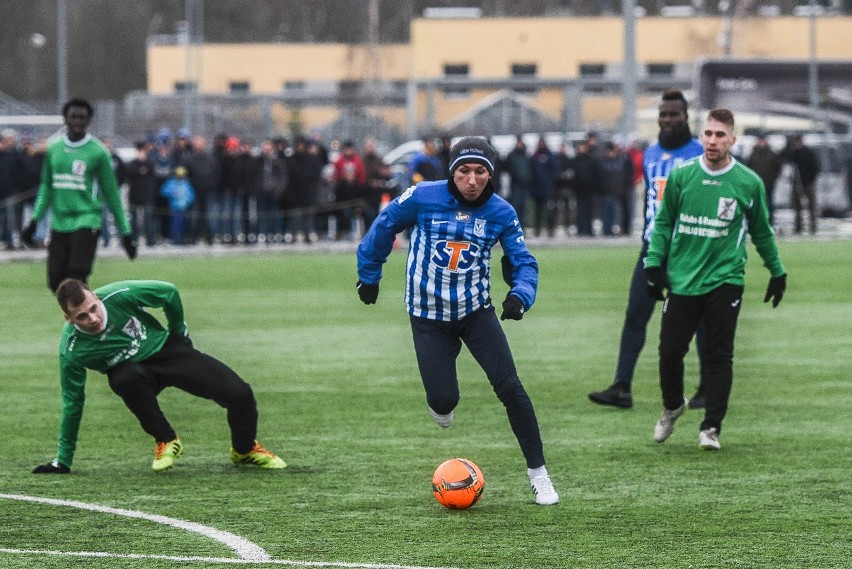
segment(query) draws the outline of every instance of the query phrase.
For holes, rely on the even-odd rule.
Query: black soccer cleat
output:
[[[633,402],[631,392],[618,383],[615,383],[608,388],[602,391],[589,393],[588,397],[591,401],[601,405],[608,405],[628,409],[633,407]]]

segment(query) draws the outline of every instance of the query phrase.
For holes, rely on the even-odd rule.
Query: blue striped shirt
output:
[[[679,148],[670,150],[664,148],[658,143],[647,148],[643,157],[643,166],[645,182],[645,227],[643,238],[645,242],[649,242],[654,223],[664,192],[666,181],[672,170],[678,165],[703,153],[703,147],[698,140],[692,139]]]
[[[407,264],[405,300],[410,314],[417,317],[443,321],[456,321],[491,303],[490,294],[492,248],[499,242],[512,264],[514,285],[510,292],[521,300],[525,311],[531,308],[535,300],[538,278],[538,263],[526,247],[523,232],[514,209],[501,197],[494,195],[483,205],[474,207],[461,203],[449,192],[447,181],[423,182],[408,189],[385,208],[372,225],[357,249],[358,277],[365,284],[377,284],[381,278],[382,267],[392,249],[396,234],[411,227]]]

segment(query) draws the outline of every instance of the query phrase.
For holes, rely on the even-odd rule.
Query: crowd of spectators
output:
[[[515,208],[524,226],[529,228],[533,236],[553,238],[560,229],[564,234],[614,236],[631,234],[637,193],[641,189],[643,145],[637,140],[625,145],[616,140],[606,141],[602,149],[597,133],[591,132],[571,148],[565,141],[554,151],[543,137],[539,138],[535,148],[531,152],[521,136],[516,137],[515,147],[503,157],[499,168],[508,176],[508,186],[501,192]]]
[[[258,146],[223,133],[210,140],[181,128],[174,135],[166,128],[135,143],[135,157],[123,161],[107,139],[102,139],[111,150],[118,183],[125,188],[133,231],[146,246],[197,244],[278,243],[357,239],[378,213],[384,194],[396,195],[398,190],[372,139],[365,141],[361,153],[350,140],[330,150],[319,137],[297,137],[292,144],[284,137],[265,139]],[[17,247],[20,229],[27,224],[38,186],[46,140],[36,142],[24,135],[18,144],[16,132],[7,131],[0,147],[0,197],[3,201],[2,230],[6,248]],[[114,224],[107,219],[101,236],[106,246],[114,236]],[[47,224],[36,233],[37,243],[45,240]]]
[[[116,176],[127,197],[133,231],[145,246],[197,244],[312,243],[321,240],[357,240],[365,232],[385,202],[404,189],[377,152],[375,141],[366,139],[360,148],[352,140],[327,146],[319,135],[296,137],[292,143],[284,137],[265,139],[257,145],[223,133],[210,140],[182,129],[174,133],[164,128],[135,143],[135,157],[123,161],[107,138],[102,139],[112,152]],[[629,235],[633,232],[643,181],[641,140],[624,143],[616,138],[602,143],[596,133],[590,132],[581,140],[551,148],[543,136],[531,150],[518,135],[513,149],[501,156],[495,175],[500,193],[512,204],[531,235],[546,238],[562,235],[603,236]],[[7,250],[19,246],[19,231],[28,222],[37,190],[46,141],[8,129],[0,136],[0,235]],[[424,138],[424,148],[408,164],[408,183],[445,178],[450,137]],[[115,235],[115,226],[108,214],[101,238],[106,246]],[[42,220],[35,237],[41,243],[47,236],[47,220]],[[770,197],[777,172],[766,182]],[[766,151],[763,144],[755,152]]]

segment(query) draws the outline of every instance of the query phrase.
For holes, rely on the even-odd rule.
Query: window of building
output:
[[[600,63],[588,63],[580,65],[580,75],[587,77],[600,77],[604,75],[606,71],[606,64]]]
[[[511,74],[512,78],[520,78],[522,79],[535,78],[537,74],[537,65],[533,63],[528,63],[524,64],[511,64]],[[534,87],[514,87],[514,92],[519,94],[534,95],[538,90]]]
[[[306,87],[306,83],[303,81],[285,81],[284,86],[284,90],[292,92],[295,91],[304,91]]]
[[[674,63],[649,63],[646,68],[648,75],[655,76],[672,76],[674,73]]]
[[[338,96],[344,98],[352,98],[356,96],[362,88],[363,82],[355,80],[343,80],[338,82]]]
[[[250,91],[250,83],[247,81],[233,81],[229,83],[229,93],[239,95],[244,94],[248,94]]]
[[[174,91],[180,93],[197,91],[197,83],[193,81],[179,81],[174,83]]]
[[[469,64],[444,64],[444,77],[448,79],[465,79],[469,78]],[[444,89],[444,96],[448,98],[465,98],[469,96],[470,92],[469,88],[461,86],[446,86]]]

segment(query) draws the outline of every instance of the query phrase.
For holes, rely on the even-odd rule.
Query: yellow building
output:
[[[229,94],[273,97],[276,102],[274,114],[277,125],[293,121],[295,116],[306,128],[333,120],[343,104],[354,102],[407,132],[436,131],[456,123],[486,98],[503,92],[560,125],[613,127],[622,113],[619,87],[622,75],[624,29],[621,17],[581,18],[543,18],[417,19],[412,22],[410,44],[377,45],[311,44],[206,44],[199,46],[153,44],[148,47],[148,88],[150,95],[172,95],[193,84],[202,95]],[[691,86],[697,62],[704,58],[754,58],[807,60],[811,54],[809,17],[792,17],[752,18],[731,21],[716,17],[645,17],[635,19],[635,57],[640,88],[638,109],[653,105],[661,85]],[[852,17],[821,17],[816,19],[816,58],[852,63]]]

